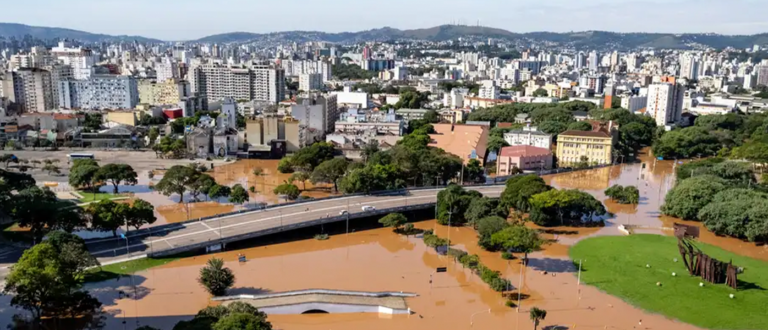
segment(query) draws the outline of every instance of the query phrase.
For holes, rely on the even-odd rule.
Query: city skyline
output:
[[[426,0],[415,3],[404,0],[391,0],[382,8],[382,3],[368,0],[358,1],[352,5],[304,0],[287,0],[278,2],[231,0],[217,6],[202,0],[189,0],[181,3],[169,1],[164,3],[146,0],[106,0],[97,2],[90,0],[74,0],[63,3],[51,0],[33,0],[31,6],[29,2],[5,4],[0,16],[0,21],[36,26],[57,27],[114,35],[135,35],[169,41],[193,40],[211,35],[233,32],[265,33],[287,31],[353,32],[388,27],[405,30],[424,28],[454,23],[492,27],[520,33],[540,31],[559,32],[582,31],[595,31],[665,33],[716,33],[730,35],[768,33],[768,24],[759,15],[768,8],[768,3],[754,0],[719,1],[715,0],[612,0],[587,0],[576,3],[563,0],[554,0],[543,6],[518,1],[487,0],[482,3],[469,6],[462,0]],[[391,15],[384,15],[386,8],[408,8]],[[32,6],[48,10],[29,10]],[[92,11],[87,20],[82,17]],[[740,15],[723,15],[736,12]],[[129,10],[114,10],[123,7]]]

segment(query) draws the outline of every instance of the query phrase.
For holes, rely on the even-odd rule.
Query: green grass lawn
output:
[[[122,197],[121,195],[117,195],[109,193],[101,193],[103,192],[94,193],[82,191],[78,191],[79,194],[83,196],[83,198],[79,199],[80,203],[84,203],[96,201],[107,200]]]
[[[640,308],[704,328],[715,329],[768,329],[768,263],[734,254],[713,246],[697,243],[698,247],[711,256],[722,261],[732,260],[735,265],[745,268],[745,272],[739,275],[740,289],[735,290],[723,284],[710,284],[697,277],[689,275],[678,252],[677,241],[674,237],[654,235],[633,235],[590,238],[580,242],[570,249],[571,260],[584,260],[581,278],[584,282]],[[699,282],[704,282],[704,287],[699,286]],[[728,297],[734,293],[734,300]],[[656,282],[661,282],[662,286],[657,286]],[[674,278],[672,272],[678,274]]]
[[[144,258],[100,267],[92,269],[86,274],[85,282],[99,282],[124,276],[137,272],[160,266],[178,259],[181,257],[170,257],[166,258]]]

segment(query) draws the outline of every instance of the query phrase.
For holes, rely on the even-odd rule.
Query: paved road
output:
[[[327,217],[338,217],[341,211],[348,210],[353,218],[366,215],[361,206],[373,206],[380,210],[430,203],[434,203],[439,189],[410,191],[407,195],[389,196],[355,196],[311,202],[274,208],[263,211],[232,215],[208,220],[180,225],[172,229],[138,237],[130,237],[127,241],[123,239],[110,239],[88,242],[89,250],[103,263],[140,255],[161,255],[181,252],[189,247],[198,248],[202,245],[215,245],[220,239],[238,240],[237,236],[252,233],[259,235],[293,229]],[[503,185],[467,188],[479,191],[489,197],[498,197],[504,189]]]

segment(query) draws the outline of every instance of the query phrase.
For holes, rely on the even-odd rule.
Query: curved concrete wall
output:
[[[312,310],[321,310],[332,314],[345,313],[371,313],[394,314],[409,314],[408,310],[393,309],[381,306],[372,306],[358,305],[342,304],[320,303],[302,303],[298,304],[281,306],[265,307],[259,308],[259,310],[269,315],[292,314],[300,314]]]

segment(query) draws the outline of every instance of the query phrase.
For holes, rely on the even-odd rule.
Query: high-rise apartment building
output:
[[[93,54],[93,52],[89,49],[80,47],[76,48],[71,47],[65,42],[59,42],[58,47],[53,47],[51,50],[51,55],[66,65],[70,65],[73,70],[73,75],[74,79],[88,79],[93,73],[93,68],[98,61],[98,56]]]
[[[699,76],[699,60],[693,56],[689,54],[683,54],[680,59],[680,77],[694,80],[698,80]]]
[[[109,75],[93,75],[90,79],[82,80],[73,80],[61,81],[59,87],[59,101],[61,107],[72,109],[99,110],[102,109],[133,109],[139,102],[139,97],[137,83],[135,78],[129,76]]]
[[[627,55],[626,62],[627,60],[627,71],[631,71],[639,69],[642,64],[642,57],[635,53],[630,53],[632,54]]]
[[[299,90],[307,92],[317,90],[321,90],[323,87],[323,79],[322,74],[318,73],[310,73],[308,74],[303,74],[299,75]]]
[[[164,81],[180,78],[179,75],[178,64],[170,58],[166,57],[159,63],[155,64],[156,77],[156,81],[159,83],[166,82]]]
[[[674,124],[679,122],[681,118],[685,88],[680,84],[676,83],[675,78],[663,78],[661,82],[652,84],[648,86],[648,92],[646,113],[651,115],[655,119],[658,126],[664,126],[670,124]]]
[[[216,64],[206,64],[202,65],[194,65],[190,70],[190,82],[193,90],[210,101],[215,101],[230,98],[237,100],[254,100],[265,101],[275,104],[283,100],[285,95],[285,74],[282,68],[270,65],[249,65],[227,66]]]
[[[12,95],[6,95],[11,101],[17,103],[23,112],[40,112],[54,109],[52,89],[51,75],[48,71],[37,68],[23,68],[6,74],[6,78],[4,80],[4,84],[9,84],[5,90],[12,91]]]
[[[493,80],[487,80],[482,82],[482,84],[479,89],[479,97],[486,99],[499,99],[500,93],[500,89]]]
[[[327,133],[335,131],[335,124],[339,117],[338,105],[337,104],[338,97],[335,93],[321,97],[319,96],[313,96],[309,98],[301,98],[297,99],[297,104],[302,105],[313,106],[318,105],[322,106],[322,118],[323,126],[321,131]]]
[[[167,80],[164,82],[157,82],[149,80],[139,80],[138,84],[139,102],[154,105],[175,105],[183,99],[192,96],[188,82],[183,80]]]
[[[57,109],[60,107],[59,96],[59,89],[61,81],[69,80],[74,78],[74,75],[72,67],[68,65],[56,64],[52,64],[54,65],[46,66],[44,69],[50,72],[51,76],[51,89],[53,101],[53,109]]]
[[[593,71],[597,71],[600,62],[600,58],[599,54],[595,51],[591,51],[587,59],[587,63],[589,70]]]
[[[768,65],[759,65],[755,67],[755,71],[757,75],[757,79],[756,82],[757,86],[763,85],[764,86],[768,86]]]
[[[586,55],[582,52],[580,52],[576,55],[575,59],[575,63],[574,65],[576,69],[583,69],[587,64],[587,60]]]
[[[612,68],[615,68],[619,63],[619,54],[617,51],[613,51],[610,57],[610,64]]]

